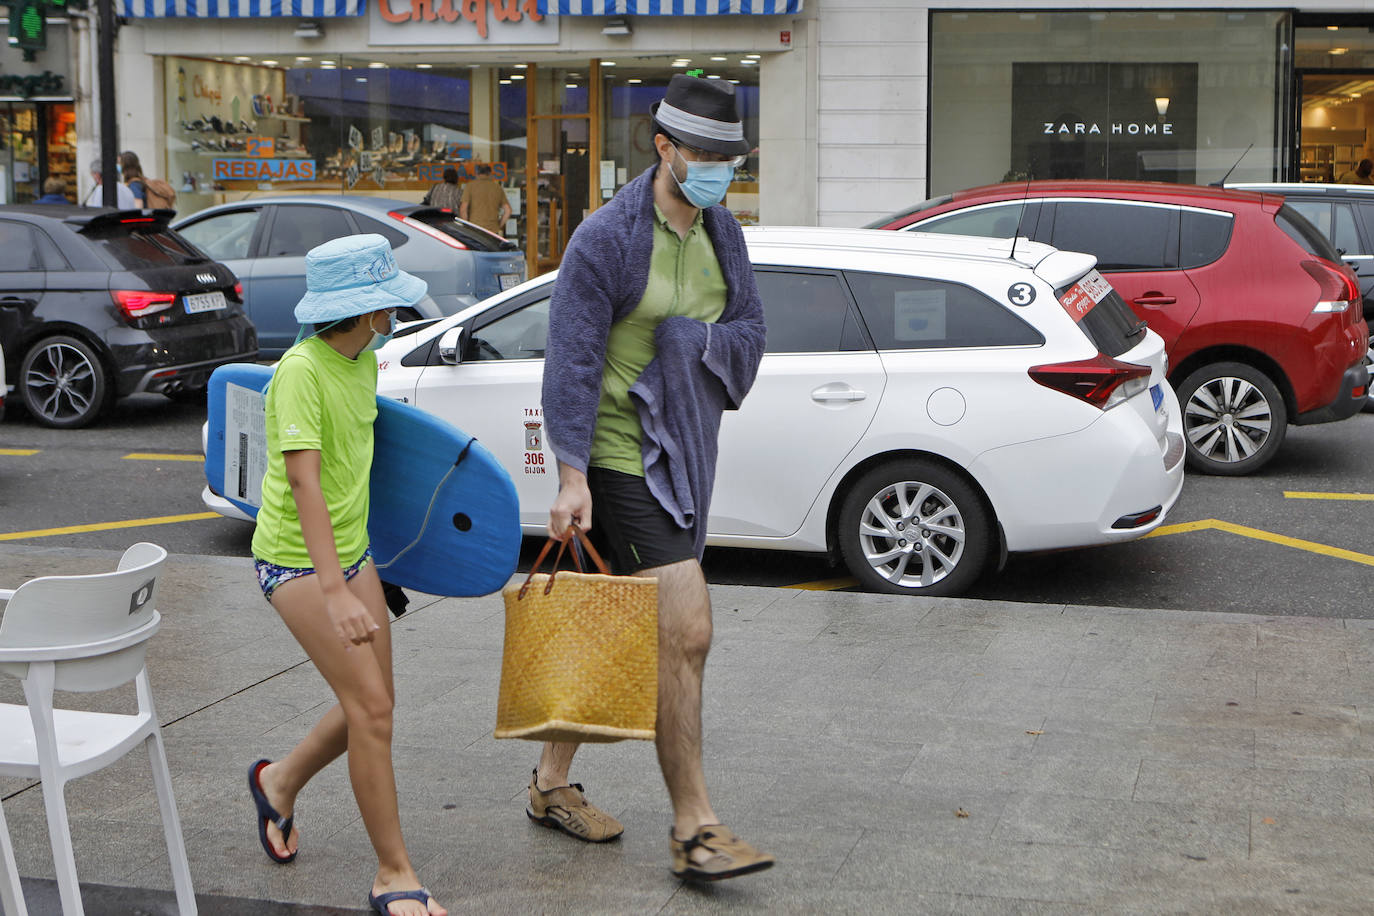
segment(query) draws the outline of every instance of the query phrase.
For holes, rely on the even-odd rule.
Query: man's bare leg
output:
[[[644,570],[637,575],[658,577],[659,625],[659,682],[656,745],[659,762],[674,810],[674,835],[683,839],[692,837],[702,825],[719,823],[709,799],[702,764],[702,677],[712,637],[711,600],[700,564],[694,559]]]

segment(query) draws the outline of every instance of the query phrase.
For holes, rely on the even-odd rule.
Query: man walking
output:
[[[498,235],[504,235],[504,226],[512,211],[503,188],[492,177],[492,166],[486,162],[476,166],[477,177],[467,182],[463,188],[459,210],[460,218],[470,221]]]
[[[718,880],[765,869],[775,863],[719,822],[709,799],[703,772],[701,744],[702,674],[712,635],[711,604],[701,565],[722,410],[739,406],[754,380],[765,343],[762,307],[740,226],[720,202],[747,150],[732,83],[677,74],[652,110],[658,162],[580,224],[564,255],[551,303],[542,399],[549,439],[559,461],[560,490],[550,512],[549,533],[563,539],[573,524],[597,530],[617,572],[658,578],[660,663],[656,748],[673,809],[670,847],[673,874],[691,880]],[[546,744],[529,786],[529,818],[584,840],[601,843],[619,836],[623,828],[613,817],[588,803],[579,785],[569,785],[568,772],[577,744]]]
[[[91,161],[89,172],[95,185],[83,202],[83,206],[103,206],[102,171],[102,163],[99,159]],[[122,210],[127,209],[137,209],[137,204],[133,192],[123,182],[116,182],[117,208]]]

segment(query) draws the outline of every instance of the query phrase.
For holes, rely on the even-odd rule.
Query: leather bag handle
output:
[[[568,545],[575,537],[581,547],[585,549],[600,573],[610,575],[609,569],[582,529],[574,523],[569,528],[570,534],[561,539],[548,537],[518,594],[517,599],[524,598],[531,584],[533,576],[538,573],[549,552],[556,542],[559,546],[548,581],[544,589],[544,594],[549,594],[552,590],[559,567]],[[584,572],[582,560],[579,552],[575,548],[572,554],[576,572]]]

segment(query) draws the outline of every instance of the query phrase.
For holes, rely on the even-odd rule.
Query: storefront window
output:
[[[1299,177],[1302,181],[1364,183],[1374,181],[1356,172],[1361,159],[1374,158],[1374,75],[1374,36],[1366,26],[1332,25],[1296,28],[1294,42],[1301,116],[1299,130]]]
[[[1288,20],[1285,12],[1178,12],[939,12],[932,15],[930,164],[929,191],[933,195],[1005,180],[1060,178],[1110,178],[1209,183],[1229,174],[1229,181],[1274,180],[1283,169],[1281,60],[1280,35]]]
[[[604,121],[602,175],[615,178],[613,185],[603,178],[601,185],[602,200],[611,198],[613,192],[656,162],[650,108],[663,97],[672,74],[688,71],[707,78],[724,79],[735,84],[737,103],[744,125],[744,135],[751,143],[758,143],[759,90],[757,56],[695,53],[678,57],[621,59],[601,63]],[[756,146],[736,173],[724,203],[744,225],[758,223],[758,150]]]

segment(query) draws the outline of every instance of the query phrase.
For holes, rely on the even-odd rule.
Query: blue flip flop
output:
[[[381,916],[392,916],[388,909],[391,903],[403,900],[414,900],[427,906],[431,896],[425,888],[420,889],[376,894],[368,893],[368,902],[372,909]]]
[[[269,840],[267,833],[267,822],[275,824],[280,831],[284,842],[288,842],[293,824],[293,817],[283,817],[270,803],[261,786],[259,776],[261,770],[272,762],[263,758],[253,762],[248,771],[248,784],[257,810],[258,830],[261,845],[269,857],[278,864],[286,864],[292,862],[298,853],[292,852],[285,856],[278,855]]]

